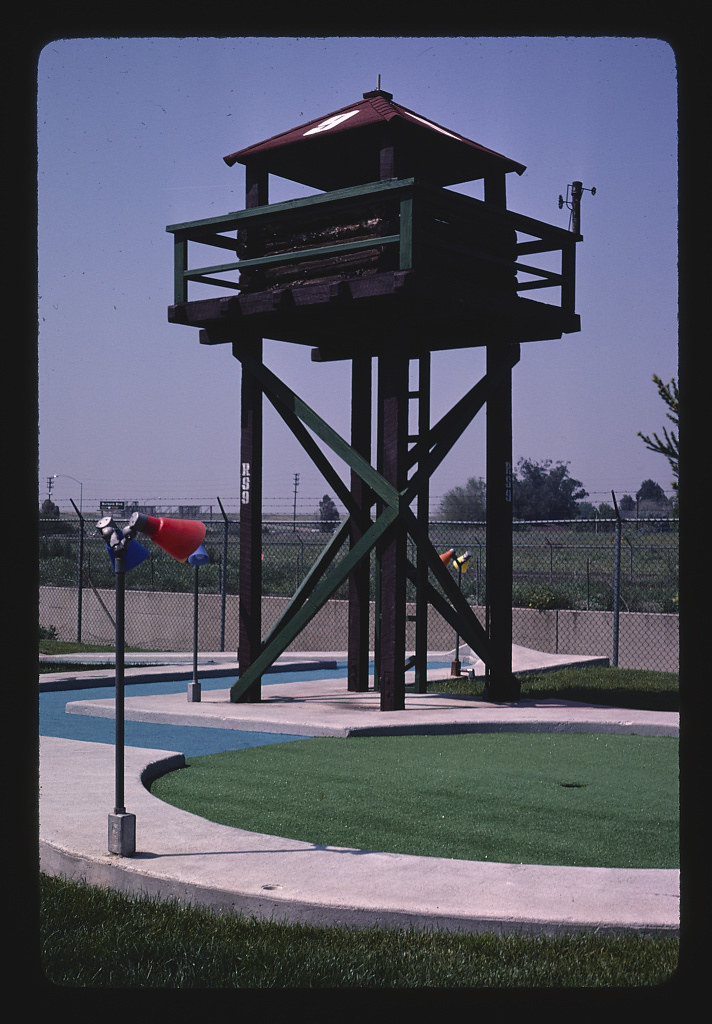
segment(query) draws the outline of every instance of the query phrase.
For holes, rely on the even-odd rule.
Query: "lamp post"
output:
[[[131,544],[132,530],[121,531],[110,515],[97,522],[96,527],[104,538],[114,567],[116,602],[115,627],[115,791],[114,810],[108,817],[108,852],[124,856],[133,856],[136,848],[136,816],[126,811],[124,793],[124,720],[125,578],[126,571],[141,563],[150,553],[138,543]]]
[[[80,493],[79,512],[81,513],[82,509],[83,487],[83,483],[75,477],[65,474],[54,474],[52,479],[63,478],[70,479],[79,484],[80,489]]]
[[[471,556],[471,552],[468,550],[463,554],[452,559],[452,563],[457,567],[458,573],[458,587],[461,591],[461,580],[462,574],[468,567]],[[461,664],[459,658],[459,631],[456,631],[455,638],[455,659],[451,664],[451,676],[459,676],[461,673]]]
[[[118,527],[110,515],[97,522],[96,527],[104,538],[113,565],[116,578],[116,684],[115,717],[116,736],[115,747],[115,804],[113,814],[109,814],[109,852],[132,857],[136,847],[136,816],[127,812],[124,803],[124,662],[125,640],[124,610],[125,606],[125,573],[150,556],[150,552],[140,544],[132,539],[137,531],[145,533],[176,560],[183,562],[202,545],[206,530],[205,525],[199,522],[155,517],[135,512],[123,530]]]
[[[199,588],[198,584],[199,566],[209,562],[210,558],[202,543],[187,559],[188,563],[194,566],[194,603],[193,626],[193,673],[192,682],[188,684],[187,695],[188,702],[201,702],[201,685],[198,679],[198,600]]]

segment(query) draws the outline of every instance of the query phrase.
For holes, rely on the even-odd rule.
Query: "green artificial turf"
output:
[[[678,739],[672,738],[601,734],[483,733],[461,735],[357,738],[315,738],[191,758],[186,767],[154,781],[152,791],[157,797],[208,819],[234,827],[301,840],[313,844],[451,858],[539,864],[645,868],[678,868]]]

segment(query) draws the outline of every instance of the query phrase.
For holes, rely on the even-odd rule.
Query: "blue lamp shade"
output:
[[[150,557],[150,551],[133,539],[129,544],[126,550],[126,563],[125,568],[127,572],[134,568],[145,560]],[[111,547],[107,544],[107,549],[115,573],[116,571],[116,558],[115,553]]]
[[[207,564],[210,560],[210,557],[203,545],[201,544],[192,554],[188,556],[187,560],[189,564],[196,566]]]

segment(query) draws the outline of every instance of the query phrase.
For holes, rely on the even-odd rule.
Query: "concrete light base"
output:
[[[108,852],[122,856],[133,856],[136,850],[136,815],[125,812],[115,812],[108,815]]]
[[[201,702],[201,684],[198,682],[189,682],[187,689],[187,698],[188,702]]]

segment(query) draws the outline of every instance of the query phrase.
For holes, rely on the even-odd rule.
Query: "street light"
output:
[[[80,488],[80,495],[79,510],[81,514],[82,509],[83,483],[75,477],[65,474],[53,474],[52,479],[62,478],[66,478],[74,481],[79,484]]]

